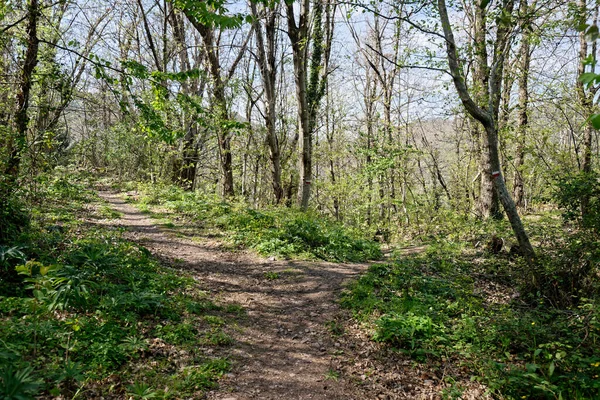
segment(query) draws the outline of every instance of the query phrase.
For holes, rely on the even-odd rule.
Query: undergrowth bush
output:
[[[563,211],[563,216],[565,220],[576,222],[580,228],[585,230],[596,237],[600,234],[600,175],[594,172],[590,173],[580,173],[573,174],[566,174],[559,179],[554,196],[559,206]]]
[[[234,244],[252,248],[264,255],[278,255],[284,257],[300,256],[307,258],[316,258],[331,261],[362,261],[370,259],[378,259],[382,256],[379,244],[366,238],[364,234],[354,229],[346,227],[315,212],[301,212],[296,209],[277,207],[258,211],[248,207],[243,201],[224,202],[218,197],[197,192],[186,192],[176,186],[152,185],[139,185],[141,195],[138,200],[142,205],[161,205],[176,213],[184,214],[206,228],[216,227],[224,231]]]
[[[0,245],[9,243],[15,239],[22,231],[28,227],[30,219],[29,213],[26,210],[25,203],[16,197],[18,196],[13,194],[7,198],[3,198],[0,194]]]
[[[88,219],[96,217],[89,211],[84,211],[84,204],[91,201],[98,202],[85,186],[86,177],[74,176],[63,170],[55,176],[42,177],[47,184],[31,195],[31,224],[0,249],[0,397],[10,399],[29,399],[37,396],[71,398],[78,396],[88,398],[135,396],[138,391],[166,398],[200,398],[229,367],[228,361],[207,357],[197,343],[207,346],[232,344],[232,339],[224,331],[230,317],[228,311],[213,303],[206,294],[198,290],[194,280],[163,267],[145,248],[123,239],[119,230],[83,223],[77,218],[85,212]],[[190,368],[174,372],[168,354],[188,354],[180,363]],[[204,322],[207,315],[224,321],[222,325],[214,326]],[[221,338],[219,344],[206,340],[208,336]],[[145,386],[135,385],[143,380]]]
[[[497,395],[515,399],[585,399],[600,398],[600,354],[597,349],[600,338],[600,305],[597,300],[581,299],[578,306],[567,310],[548,307],[543,304],[533,307],[525,305],[519,299],[499,301],[482,289],[489,286],[490,272],[498,266],[472,264],[471,257],[463,257],[460,249],[444,246],[434,247],[425,254],[401,258],[394,263],[375,265],[344,293],[342,300],[344,306],[353,310],[355,317],[374,328],[374,340],[383,342],[420,361],[448,360],[456,365],[465,365],[471,372],[471,379],[481,381]],[[503,283],[505,289],[516,284],[517,280]]]
[[[578,305],[584,298],[597,298],[600,293],[600,177],[595,173],[564,174],[558,181],[554,194],[554,198],[561,210],[563,226],[554,230],[545,246],[543,245],[536,264],[522,267],[522,293],[534,303],[539,299],[555,307],[570,307]]]

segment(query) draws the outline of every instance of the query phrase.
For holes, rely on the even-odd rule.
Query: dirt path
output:
[[[349,399],[364,398],[352,382],[339,378],[333,367],[335,356],[340,354],[341,343],[336,342],[328,330],[328,325],[339,313],[336,299],[345,282],[366,269],[366,265],[265,260],[246,252],[221,251],[219,243],[207,239],[200,242],[183,237],[179,237],[156,225],[155,221],[126,202],[117,194],[102,191],[100,195],[115,210],[122,214],[121,218],[110,223],[127,227],[125,236],[142,244],[157,256],[168,259],[180,267],[193,272],[200,285],[222,301],[242,304],[248,315],[240,321],[240,327],[232,333],[236,341],[231,350],[233,370],[221,383],[219,391],[209,394],[209,398],[234,400],[253,399]]]

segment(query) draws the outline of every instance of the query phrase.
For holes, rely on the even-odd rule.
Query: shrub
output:
[[[4,197],[4,195],[0,195],[0,245],[6,245],[14,242],[23,231],[26,230],[30,223],[30,215],[26,210],[26,206],[24,201],[18,198],[16,194],[11,194],[7,197]],[[0,182],[0,193],[7,193],[6,189],[2,187]]]
[[[429,366],[438,365],[442,358],[468,367],[473,379],[482,380],[496,395],[512,398],[548,399],[553,398],[600,398],[600,381],[596,378],[600,370],[600,356],[597,351],[597,344],[600,339],[600,305],[596,300],[581,299],[578,306],[565,311],[543,305],[536,307],[523,307],[523,303],[501,304],[491,302],[474,290],[479,267],[472,264],[472,256],[461,257],[460,249],[450,250],[447,246],[443,252],[434,250],[418,256],[404,257],[391,264],[374,265],[343,294],[341,304],[353,310],[355,317],[369,324],[374,330],[373,339],[387,344],[420,361],[430,360]],[[476,286],[488,286],[488,281],[479,281]]]
[[[522,272],[521,291],[533,304],[540,300],[557,307],[567,307],[579,304],[581,298],[588,298],[596,296],[600,293],[600,280],[598,266],[600,262],[600,177],[595,173],[577,173],[564,176],[559,179],[554,197],[562,211],[562,218],[568,229],[561,234],[556,232],[553,236],[553,246],[540,256],[535,265],[531,266],[520,265]]]
[[[207,299],[207,294],[199,290],[191,278],[162,267],[147,249],[123,239],[119,230],[91,226],[80,222],[79,217],[85,202],[98,200],[86,189],[86,176],[69,174],[65,169],[58,169],[50,175],[38,177],[39,188],[29,198],[31,222],[11,235],[9,242],[0,246],[0,398],[21,399],[77,396],[84,381],[89,383],[96,397],[115,396],[110,377],[118,374],[123,383],[147,382],[148,388],[140,386],[131,390],[131,395],[147,399],[155,396],[204,397],[199,391],[215,386],[224,364],[219,361],[200,368],[193,374],[173,374],[170,355],[178,354],[178,362],[186,369],[206,357],[198,344],[228,345],[234,340],[224,332],[230,320],[223,315],[229,311]],[[152,369],[138,368],[131,361],[143,357],[152,365]],[[189,375],[191,380],[203,379],[208,383],[200,385],[182,385]],[[125,395],[124,385],[116,385],[117,396]],[[147,389],[151,387],[169,387],[169,393]],[[237,305],[231,312],[241,313]]]
[[[292,257],[296,256],[334,261],[361,261],[381,258],[381,251],[378,243],[366,239],[363,233],[349,228],[313,212],[301,212],[295,209],[276,207],[260,211],[250,208],[242,201],[224,202],[215,196],[205,195],[198,192],[186,192],[176,186],[168,185],[140,185],[139,189],[144,193],[140,197],[140,204],[160,204],[178,213],[182,213],[198,222],[204,227],[214,227],[224,230],[234,244],[249,247],[264,255],[278,255],[284,257]]]
[[[581,228],[586,230],[596,236],[600,233],[600,177],[596,172],[586,173],[568,174],[559,180],[557,186],[554,196],[563,212],[564,219],[568,221],[575,221]]]

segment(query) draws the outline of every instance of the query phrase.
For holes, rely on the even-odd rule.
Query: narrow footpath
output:
[[[120,219],[109,222],[126,228],[126,237],[143,245],[157,256],[193,274],[201,287],[223,302],[241,304],[247,315],[241,319],[239,328],[233,332],[235,342],[230,351],[233,367],[232,373],[221,380],[218,392],[210,393],[208,398],[225,400],[264,399],[348,399],[362,398],[355,385],[339,377],[332,365],[332,356],[341,353],[339,344],[329,330],[339,311],[336,299],[344,284],[367,268],[367,264],[338,264],[321,262],[283,261],[260,258],[248,252],[223,251],[218,243],[208,239],[200,241],[175,235],[167,229],[157,226],[156,221],[125,202],[119,194],[101,191],[99,195],[121,214]]]

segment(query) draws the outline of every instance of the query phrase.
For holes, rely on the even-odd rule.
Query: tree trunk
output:
[[[183,114],[183,120],[186,127],[186,136],[183,138],[181,160],[176,166],[175,175],[175,181],[186,190],[194,190],[198,163],[198,141],[199,132],[198,125],[196,121],[197,115],[193,109]],[[175,41],[179,47],[178,52],[180,67],[182,71],[190,71],[192,67],[187,50],[184,21],[181,14],[173,9],[170,2],[166,2],[167,10],[166,14],[171,25]],[[197,80],[193,80],[192,82],[182,81],[182,91],[186,96],[193,95],[201,96],[203,91]],[[166,61],[162,63],[166,66]]]
[[[474,4],[475,12],[475,17],[473,31],[475,58],[475,64],[473,78],[474,84],[473,97],[475,102],[481,107],[485,107],[489,103],[490,97],[488,90],[490,71],[488,64],[488,55],[486,37],[487,32],[486,25],[486,19],[487,17],[485,8]],[[482,218],[486,219],[491,217],[495,219],[501,219],[502,215],[499,206],[498,196],[494,189],[494,184],[490,175],[483,172],[480,177],[480,186],[479,211]],[[479,127],[475,127],[474,136],[480,146],[484,151],[480,151],[479,158],[480,171],[485,171],[491,169],[491,161],[488,154],[485,150],[488,146],[488,139],[486,134],[482,135]]]
[[[14,184],[18,178],[22,153],[26,146],[29,117],[28,112],[33,73],[38,61],[39,38],[37,36],[37,26],[39,14],[39,7],[38,0],[30,0],[27,9],[28,14],[26,31],[27,33],[27,47],[22,72],[19,91],[16,97],[17,109],[14,119],[15,123],[16,135],[11,145],[10,154],[6,169],[8,190],[12,190]]]
[[[221,74],[221,66],[214,34],[213,28],[198,22],[193,15],[184,9],[187,17],[202,37],[205,47],[206,54],[209,66],[209,70],[213,83],[213,114],[216,120],[217,140],[218,138],[220,167],[222,178],[222,195],[225,197],[231,197],[235,196],[232,165],[231,142],[231,134],[222,122],[226,121],[229,117],[225,92],[225,82]]]
[[[581,163],[581,172],[589,174],[592,170],[592,150],[593,134],[594,130],[589,121],[584,126],[582,145],[583,149],[583,155]],[[587,92],[582,82],[578,80],[576,86],[578,96],[581,107],[585,115],[591,115],[593,112],[593,102],[594,92],[591,91]],[[585,73],[586,67],[586,61],[589,55],[589,51],[585,32],[581,31],[579,35],[580,46],[579,51],[579,58],[578,75]],[[586,0],[581,0],[578,2],[579,12],[579,23],[583,23],[587,22],[588,10]],[[581,213],[584,220],[588,214],[589,200],[589,196],[583,196],[581,200]],[[596,3],[594,13],[594,25],[597,21],[598,15],[598,3]],[[594,45],[591,52],[594,59],[596,59],[596,46]]]
[[[232,197],[235,195],[232,165],[231,142],[232,138],[232,132],[225,122],[229,120],[229,112],[225,88],[232,77],[244,54],[253,31],[252,28],[248,33],[228,71],[224,71],[220,62],[219,43],[220,34],[215,37],[215,24],[208,24],[201,22],[196,18],[193,6],[182,4],[182,10],[200,35],[204,43],[204,49],[208,64],[209,73],[213,83],[212,104],[213,117],[216,119],[216,129],[219,148],[220,168],[223,181],[223,190],[222,192],[224,197]]]
[[[281,176],[281,155],[279,141],[275,130],[276,120],[276,72],[276,34],[278,9],[267,9],[265,6],[266,17],[266,21],[264,25],[265,33],[264,37],[255,2],[251,4],[252,13],[255,19],[255,28],[257,43],[257,56],[265,93],[266,108],[264,116],[267,134],[266,138],[269,149],[269,155],[271,162],[272,185],[276,204],[280,203],[283,197],[282,179]]]
[[[499,200],[503,207],[506,213],[514,233],[518,241],[521,253],[531,262],[535,258],[535,253],[532,247],[519,215],[516,205],[507,189],[504,179],[501,173],[497,141],[497,128],[493,125],[487,125],[485,128],[488,139],[488,150],[490,154],[490,162],[491,170],[483,172],[491,175],[495,188],[498,194]]]
[[[506,187],[501,171],[498,149],[498,138],[497,121],[499,105],[499,94],[501,90],[502,78],[502,67],[506,50],[507,28],[499,25],[494,49],[494,67],[489,71],[488,98],[488,106],[483,110],[472,98],[466,85],[458,55],[457,49],[449,19],[445,0],[438,0],[438,9],[444,33],[449,69],[452,76],[454,85],[463,105],[470,115],[482,124],[485,130],[487,148],[481,149],[489,154],[489,169],[482,172],[489,175],[493,181],[501,203],[507,215],[514,233],[519,243],[520,250],[530,264],[535,259],[535,253],[524,228],[514,202]],[[513,3],[509,1],[508,7],[511,12]]]
[[[334,137],[336,129],[335,118],[333,122],[329,119],[332,112],[331,103],[331,96],[328,94],[326,98],[326,124],[325,122],[326,130],[326,137],[328,145],[329,154],[329,158],[328,162],[329,166],[329,173],[331,181],[332,186],[335,190],[337,180],[336,177],[334,155]],[[333,203],[334,215],[337,221],[341,221],[340,208],[340,204],[338,195],[337,194],[333,196]]]
[[[183,145],[181,163],[176,171],[177,177],[177,181],[181,187],[182,187],[186,190],[194,190],[198,156],[198,149],[195,143],[198,135],[198,130],[196,124],[190,124],[183,141]]]
[[[514,165],[515,173],[513,188],[513,192],[516,206],[520,208],[524,208],[524,183],[522,173],[525,155],[525,140],[528,127],[528,104],[529,100],[528,83],[529,72],[531,56],[530,51],[530,24],[525,22],[522,27],[522,40],[519,52],[519,58],[520,62],[518,83],[519,87],[518,122],[516,136],[517,145]],[[528,18],[526,15],[529,9],[527,0],[521,0],[520,8],[520,12],[523,17]]]
[[[308,21],[310,10],[310,0],[303,0],[301,6],[298,24],[296,24],[293,3],[287,3],[287,11],[288,33],[292,45],[293,59],[293,63],[295,78],[296,94],[298,105],[299,143],[300,148],[299,167],[299,203],[303,211],[307,209],[310,196],[312,173],[312,134],[309,127],[309,109],[307,95],[307,61],[308,35]]]
[[[485,134],[481,136],[482,144],[482,150],[480,160],[481,175],[480,182],[480,186],[481,190],[480,195],[480,210],[481,214],[484,219],[488,218],[501,219],[502,215],[499,205],[499,201],[498,194],[495,189],[495,184],[491,177],[492,175],[484,172],[492,170],[492,160],[489,152],[484,150],[490,146],[489,140],[489,135]]]
[[[309,202],[313,176],[312,169],[312,150],[313,134],[320,102],[324,94],[333,29],[333,17],[336,11],[331,9],[328,2],[326,10],[326,38],[324,39],[322,23],[323,11],[323,4],[321,0],[314,0],[314,17],[312,23],[313,29],[312,36],[309,32],[310,0],[302,0],[298,23],[296,24],[293,2],[286,3],[287,11],[288,33],[292,46],[292,51],[298,106],[300,158],[299,203],[302,210],[307,210]],[[310,65],[310,75],[308,69],[308,54],[309,42],[312,42]]]
[[[232,164],[231,143],[231,137],[229,132],[218,131],[218,139],[220,158],[220,166],[223,179],[222,193],[224,197],[232,197],[235,195]]]

